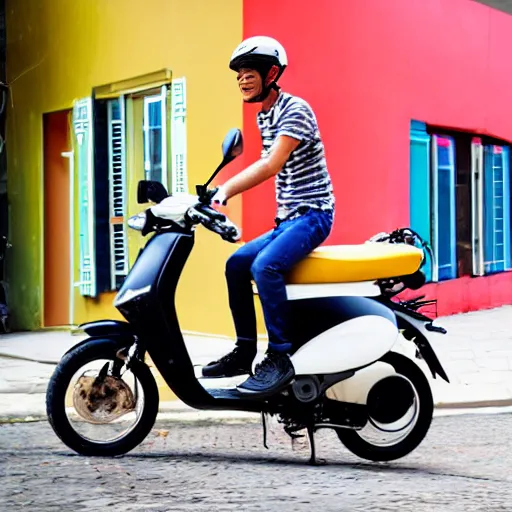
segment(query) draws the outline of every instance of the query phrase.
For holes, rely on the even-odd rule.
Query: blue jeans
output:
[[[287,332],[289,317],[285,280],[285,276],[296,264],[302,260],[325,240],[330,233],[333,221],[333,213],[314,209],[310,209],[298,217],[281,222],[272,230],[240,247],[227,261],[226,272],[230,306],[237,336],[237,345],[256,348],[257,334],[256,318],[251,281],[253,279],[257,286],[269,339],[269,348],[282,352],[287,352],[291,349],[293,340],[289,339]]]

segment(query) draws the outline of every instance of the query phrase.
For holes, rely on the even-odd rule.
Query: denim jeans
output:
[[[298,217],[281,222],[272,230],[240,247],[227,261],[226,272],[230,306],[237,336],[237,345],[247,347],[253,344],[256,349],[257,332],[256,317],[251,282],[252,278],[257,286],[269,339],[269,348],[282,352],[290,351],[293,342],[287,334],[287,327],[290,320],[289,316],[285,280],[285,276],[296,264],[302,260],[325,240],[330,233],[333,221],[333,213],[310,208]]]

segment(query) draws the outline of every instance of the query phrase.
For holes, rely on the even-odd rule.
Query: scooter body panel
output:
[[[326,390],[325,394],[327,398],[341,402],[354,403],[362,405],[366,405],[369,391],[377,382],[385,378],[396,374],[394,368],[390,365],[381,361],[377,361],[371,365],[359,370],[351,377],[335,384]]]
[[[297,375],[319,375],[337,373],[359,368],[366,366],[376,361],[391,349],[398,337],[398,330],[396,324],[383,316],[369,314],[357,317],[334,326],[318,335],[304,345],[293,354],[291,359]]]
[[[286,287],[288,301],[297,300],[326,297],[339,297],[343,296],[350,297],[378,297],[381,293],[379,286],[373,281],[365,281],[363,282],[331,283],[307,284],[288,284]]]
[[[396,327],[396,318],[393,312],[387,307],[372,298],[348,296],[332,296],[290,301],[288,303],[291,321],[289,328],[289,337],[292,342],[295,351],[324,333],[335,327],[357,318],[366,316],[381,317],[387,320]],[[338,344],[341,340],[334,339],[333,343]],[[358,340],[353,340],[352,344],[358,344]]]
[[[162,377],[178,398],[191,407],[198,409],[219,409],[253,411],[258,412],[265,409],[265,403],[241,398],[233,401],[232,397],[215,398],[200,383],[196,377],[181,331],[175,307],[175,292],[183,268],[194,245],[194,235],[169,231],[157,234],[148,243],[140,254],[115,299],[114,304],[132,326],[139,341],[147,351]]]

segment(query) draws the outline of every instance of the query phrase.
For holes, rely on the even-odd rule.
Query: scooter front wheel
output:
[[[434,409],[433,398],[429,383],[423,371],[409,358],[401,354],[390,352],[380,359],[394,368],[397,376],[384,381],[369,392],[368,400],[372,392],[373,409],[370,408],[368,425],[359,431],[341,429],[337,430],[338,437],[347,449],[360,458],[378,462],[386,462],[402,458],[411,452],[423,441],[430,427]]]
[[[147,436],[153,427],[158,413],[159,399],[158,387],[149,367],[142,361],[132,360],[128,368],[124,367],[124,362],[116,356],[119,345],[111,339],[94,339],[77,346],[62,358],[49,381],[46,397],[47,414],[49,422],[57,436],[70,448],[80,454],[88,456],[115,456],[125,454],[140,444]]]

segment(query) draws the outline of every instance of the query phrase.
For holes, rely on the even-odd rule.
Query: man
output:
[[[231,353],[203,368],[203,377],[226,377],[251,373],[252,364],[257,351],[257,328],[251,280],[255,281],[260,298],[269,339],[269,347],[265,358],[256,368],[254,374],[237,387],[240,392],[260,396],[272,395],[282,389],[294,378],[294,370],[289,355],[293,341],[287,333],[290,320],[288,316],[285,277],[288,272],[326,239],[332,228],[334,212],[333,190],[324,155],[324,149],[313,110],[304,100],[281,91],[277,82],[287,65],[287,55],[281,44],[272,38],[260,36],[246,39],[234,50],[229,67],[236,72],[240,91],[245,102],[262,104],[257,120],[263,143],[262,158],[213,191],[214,203],[226,204],[227,200],[275,176],[276,182],[277,217],[274,229],[240,247],[227,262],[226,273],[230,304],[237,336],[236,347]]]

